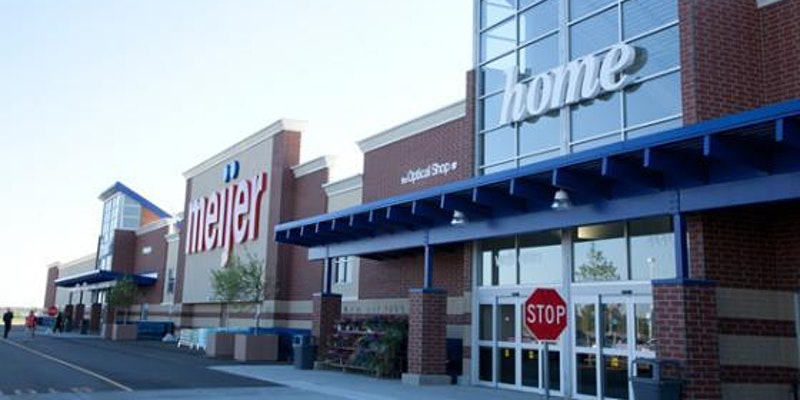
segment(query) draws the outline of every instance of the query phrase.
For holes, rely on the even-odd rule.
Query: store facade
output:
[[[800,87],[797,69],[798,2],[794,1],[662,1],[476,0],[475,5],[475,72],[468,90],[465,117],[472,141],[462,145],[474,154],[470,175],[410,189],[405,185],[431,173],[411,170],[397,185],[381,184],[382,195],[370,198],[370,152],[365,152],[364,205],[278,225],[275,240],[308,248],[312,260],[361,255],[360,280],[391,268],[418,274],[408,290],[409,314],[423,316],[411,323],[410,341],[435,332],[447,338],[457,334],[453,291],[468,301],[462,380],[478,385],[553,394],[571,398],[633,399],[629,376],[650,374],[651,370],[634,368],[635,358],[667,360],[680,364],[685,398],[791,398],[798,369],[796,321],[797,241],[791,233],[797,225],[800,182],[796,160]],[[524,326],[523,302],[538,287],[556,289],[567,302],[569,323],[563,335],[545,351]],[[443,375],[444,354],[426,340],[409,344],[409,375],[425,376]],[[442,293],[447,299],[446,311],[433,311]],[[453,251],[465,253],[457,260],[436,257]],[[455,271],[460,271],[464,290],[453,287]],[[416,154],[397,150],[411,164]],[[422,347],[415,367],[415,346]]]
[[[185,171],[186,196],[182,222],[134,227],[137,240],[110,246],[128,255],[110,253],[102,238],[95,264],[102,267],[130,259],[128,274],[158,269],[152,296],[133,309],[143,319],[174,321],[181,328],[250,326],[257,304],[224,312],[228,305],[214,297],[210,275],[233,257],[262,259],[267,277],[261,326],[309,331],[319,338],[322,358],[340,322],[388,317],[408,320],[404,382],[418,384],[451,382],[454,375],[460,383],[579,399],[633,399],[629,376],[653,373],[633,363],[638,358],[675,362],[679,367],[685,399],[791,399],[798,377],[797,290],[800,280],[800,116],[800,0],[475,0],[474,69],[467,74],[465,99],[357,142],[365,157],[363,174],[331,182],[332,160],[325,157],[299,163],[303,122],[282,119]],[[559,339],[545,346],[525,328],[525,301],[536,288],[555,289],[566,302],[567,324]],[[54,283],[77,284],[51,269],[46,305],[64,297]],[[87,259],[69,263],[71,275],[86,279]],[[133,235],[103,223],[103,238],[116,231],[120,241]],[[139,237],[161,242],[158,252]]]

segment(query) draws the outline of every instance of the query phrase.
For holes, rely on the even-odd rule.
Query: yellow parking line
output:
[[[6,343],[12,345],[36,355],[63,365],[67,367],[99,379],[124,391],[133,392],[133,389],[104,376],[101,375],[84,368],[38,351],[14,342],[10,340],[5,340]]]

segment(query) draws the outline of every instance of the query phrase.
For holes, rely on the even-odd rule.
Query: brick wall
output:
[[[684,0],[679,2],[681,41],[683,99],[685,123],[689,124],[757,107],[762,103],[761,89],[762,77],[758,15],[754,0],[715,1],[711,0]]]
[[[762,34],[761,51],[763,66],[763,87],[765,92],[764,99],[767,104],[796,98],[800,97],[800,43],[800,0],[783,0],[759,10],[761,34]]]
[[[325,355],[331,339],[336,330],[336,324],[341,317],[341,306],[342,300],[340,295],[336,294],[322,294],[318,293],[313,295],[312,331],[312,335],[316,338],[318,346],[318,358]]]
[[[424,254],[422,248],[413,250],[413,253],[399,255],[394,259],[372,260],[362,257],[359,272],[359,297],[364,299],[379,298],[403,298],[407,296],[410,289],[422,287],[424,274]],[[464,245],[434,247],[433,272],[433,287],[444,289],[452,296],[462,296],[466,287],[468,291],[470,286],[464,286],[464,275],[469,273],[471,265]]]
[[[294,184],[294,178],[290,167],[299,164],[301,132],[285,131],[274,137],[269,193],[269,220],[266,228],[267,246],[267,271],[265,279],[267,280],[266,299],[280,299],[288,295],[288,288],[285,294],[281,285],[289,279],[287,274],[292,267],[291,262],[291,246],[276,243],[274,239],[274,225],[292,220],[293,204],[297,199],[293,196]]]
[[[800,60],[800,1],[796,0],[786,0],[758,9],[754,0],[715,1],[711,0],[684,0],[679,2],[682,70],[682,78],[684,122],[688,124],[742,111],[789,99],[800,97],[800,72],[796,67]]]
[[[683,392],[684,399],[698,399],[709,400],[721,398],[719,353],[715,287],[712,285],[688,283],[690,284],[660,284],[654,286],[654,324],[658,359],[678,360],[681,364],[681,371],[670,371],[674,374],[679,372],[685,381]]]
[[[408,350],[408,372],[412,374],[427,375],[443,375],[446,371],[446,303],[447,293],[440,291],[428,292],[430,291],[415,290],[410,293],[409,333]]]
[[[163,290],[166,279],[167,242],[165,236],[168,231],[168,227],[166,226],[139,236],[137,235],[133,269],[132,272],[136,274],[142,274],[155,272],[159,275],[155,285],[142,288],[142,302],[153,304],[161,303],[163,298]],[[150,247],[150,253],[145,255],[143,251],[144,247]]]
[[[280,297],[289,300],[309,300],[312,294],[321,290],[321,286],[323,270],[321,261],[308,261],[308,248],[297,246],[291,246],[289,250],[290,268],[285,272],[286,281],[281,284],[285,295]],[[327,168],[300,177],[294,181],[293,192],[288,196],[293,198],[293,207],[291,219],[296,220],[325,213],[327,209],[327,198],[321,186],[328,181],[329,173]]]
[[[795,233],[800,232],[800,213],[797,202],[790,203],[717,210],[692,215],[687,218],[691,252],[690,256],[691,274],[692,278],[712,280],[725,287],[770,290],[794,291],[800,284],[798,269],[800,262],[800,237]]]
[[[416,135],[364,153],[363,198],[365,203],[426,188],[438,186],[448,182],[469,178],[473,175],[474,146],[473,101],[471,97],[472,76],[470,72],[467,76],[467,87],[466,116],[433,128]],[[425,167],[435,162],[440,163],[457,161],[457,168],[446,175],[440,175],[403,185],[400,178],[410,170]]]
[[[114,234],[113,245],[113,254],[111,270],[120,273],[132,273],[135,261],[136,243],[136,236],[135,232],[126,230],[116,230]]]
[[[59,278],[59,271],[57,266],[54,266],[47,269],[47,280],[45,292],[45,296],[43,306],[45,308],[55,305],[56,299],[56,286],[54,281]]]
[[[715,282],[718,289],[747,294],[765,305],[782,300],[773,307],[792,307],[784,299],[797,289],[800,282],[800,213],[800,202],[794,201],[709,211],[692,215],[687,218],[690,243],[691,277]],[[785,351],[780,343],[793,342],[796,336],[794,322],[783,313],[770,309],[758,314],[732,306],[737,301],[729,296],[707,299],[710,303],[685,301],[683,315],[687,319],[700,308],[712,306],[726,311],[726,316],[705,322],[699,331],[706,335],[712,329],[718,331],[716,336],[704,336],[706,348],[712,347],[720,335],[739,344],[751,343],[754,337],[763,339],[759,353],[779,355]],[[723,384],[772,385],[781,384],[787,387],[798,379],[798,369],[783,365],[764,365],[763,356],[755,357],[746,349],[728,345],[725,349],[718,348],[719,354],[713,362],[720,369],[718,378]],[[681,340],[685,340],[686,349],[692,349],[691,338],[697,334],[698,327],[682,326],[673,320],[681,315],[680,289],[656,287],[654,292],[659,357],[681,359],[680,348]],[[684,356],[688,359],[693,355],[689,350]],[[772,358],[769,363],[783,362]],[[681,339],[681,331],[685,331],[685,339]]]

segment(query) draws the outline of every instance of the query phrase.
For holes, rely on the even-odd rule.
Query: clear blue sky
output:
[[[11,0],[0,2],[0,174],[4,188],[0,200],[4,215],[0,241],[0,305],[42,306],[47,263],[74,259],[94,251],[100,228],[101,203],[96,196],[119,180],[171,213],[181,211],[184,192],[182,172],[279,118],[304,119],[311,125],[303,141],[303,161],[330,153],[339,154],[355,173],[355,141],[464,97],[466,72],[472,65],[472,0],[414,0],[392,1],[360,0],[224,0],[143,0],[115,1]]]

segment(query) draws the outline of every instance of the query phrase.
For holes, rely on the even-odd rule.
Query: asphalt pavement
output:
[[[174,344],[149,341],[114,342],[90,336],[39,334],[33,339],[21,329],[12,329],[9,340],[0,340],[0,392],[5,395],[56,393],[73,393],[122,392],[156,390],[242,388],[276,386],[269,382],[230,374],[210,369],[207,367],[236,363],[232,360],[218,360],[207,358],[203,354],[185,349],[177,349]]]
[[[176,348],[175,344],[147,341],[115,342],[92,336],[69,334],[59,335],[41,334],[32,339],[19,329],[13,331],[10,339],[0,341],[0,397],[51,400],[149,400],[153,399],[186,400],[224,399],[237,400],[273,400],[296,399],[319,400],[447,400],[484,400],[488,398],[499,400],[528,400],[544,398],[537,394],[462,385],[416,387],[405,385],[395,379],[380,379],[369,376],[332,371],[300,370],[286,364],[267,363],[255,364],[207,358],[202,352]]]

